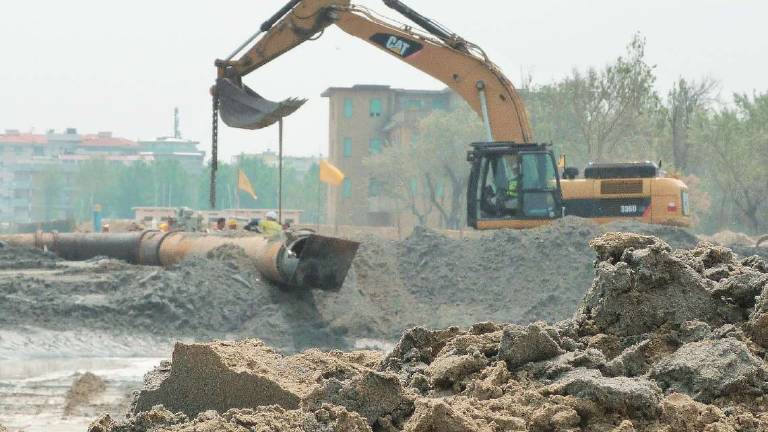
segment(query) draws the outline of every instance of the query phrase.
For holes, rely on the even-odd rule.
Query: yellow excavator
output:
[[[667,176],[655,163],[590,164],[580,178],[577,168],[565,166],[563,156],[557,162],[550,144],[535,143],[523,101],[509,80],[478,46],[464,39],[397,0],[382,1],[422,29],[386,21],[367,8],[351,4],[349,0],[291,0],[260,27],[259,31],[225,59],[216,61],[217,81],[212,89],[214,113],[213,138],[212,203],[215,177],[216,137],[219,117],[232,128],[259,129],[270,125],[299,108],[306,100],[288,99],[278,103],[268,101],[242,83],[243,77],[304,42],[319,37],[326,28],[333,25],[441,81],[464,99],[483,121],[487,141],[472,143],[466,158],[471,166],[467,195],[467,222],[476,229],[529,228],[542,225],[567,215],[586,217],[602,223],[623,219],[636,219],[648,223],[690,226],[690,210],[687,186],[678,179]],[[241,57],[234,58],[256,41]]]

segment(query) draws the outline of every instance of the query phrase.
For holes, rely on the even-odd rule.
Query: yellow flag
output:
[[[244,171],[241,169],[239,170],[238,185],[238,189],[250,194],[253,198],[255,200],[258,198],[249,180]]]
[[[320,167],[319,171],[320,181],[331,185],[336,186],[340,185],[343,181],[345,177],[344,173],[339,169],[326,160],[320,160]]]

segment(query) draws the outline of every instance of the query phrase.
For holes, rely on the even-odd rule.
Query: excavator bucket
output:
[[[219,98],[219,110],[221,118],[225,124],[231,127],[245,129],[259,129],[269,126],[282,118],[291,114],[305,103],[307,99],[290,98],[278,103],[267,100],[245,85],[240,85],[227,78],[218,78],[216,86]]]
[[[359,243],[346,240],[315,235],[310,235],[296,251],[299,260],[289,284],[330,291],[336,291],[340,289],[345,279],[357,251]]]

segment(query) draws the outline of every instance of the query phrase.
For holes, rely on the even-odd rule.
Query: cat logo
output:
[[[370,40],[391,52],[401,57],[406,58],[422,50],[424,46],[419,42],[400,37],[396,35],[381,33],[377,33],[370,38]]]
[[[399,39],[395,36],[391,36],[388,40],[386,44],[386,48],[387,48],[401,56],[405,56],[405,54],[410,46],[411,45],[403,40]]]

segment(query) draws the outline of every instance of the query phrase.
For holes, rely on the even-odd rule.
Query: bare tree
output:
[[[768,208],[765,198],[768,194],[768,177],[764,168],[768,165],[768,156],[765,151],[768,146],[768,93],[751,97],[744,95],[734,95],[735,108],[725,108],[714,115],[700,137],[709,150],[708,154],[712,159],[708,172],[719,190],[720,198],[730,203],[735,215],[745,222],[751,232],[759,233],[764,225],[762,216]]]
[[[696,150],[696,145],[691,139],[690,135],[695,122],[706,121],[706,115],[710,110],[718,84],[714,79],[706,78],[698,82],[693,81],[689,82],[681,77],[669,92],[664,106],[662,110],[663,115],[671,134],[670,141],[674,167],[680,172],[688,174],[692,155]]]
[[[585,75],[576,70],[561,85],[561,91],[566,93],[577,119],[579,129],[587,146],[587,152],[591,160],[599,161],[617,150],[618,146],[628,137],[636,133],[642,117],[655,111],[658,102],[658,98],[653,88],[655,77],[653,71],[654,67],[647,64],[645,60],[645,39],[637,33],[627,47],[627,54],[599,71],[593,68],[588,69]]]

